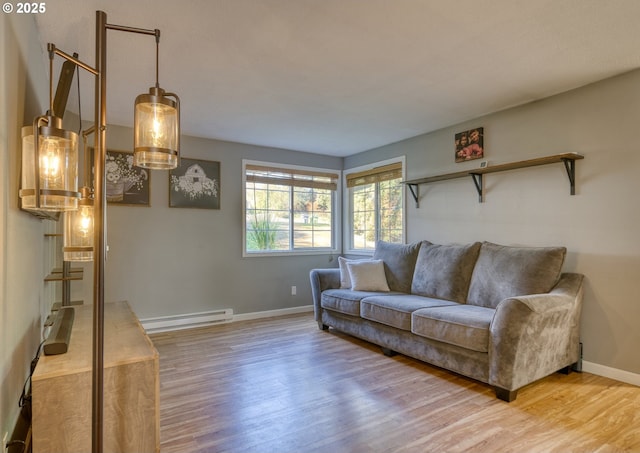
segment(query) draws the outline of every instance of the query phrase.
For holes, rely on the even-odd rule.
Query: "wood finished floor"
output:
[[[489,386],[400,355],[390,358],[383,355],[378,347],[332,330],[320,332],[310,313],[151,335],[160,356],[160,410],[161,449],[162,453],[181,452],[295,453],[326,452],[348,453],[394,452],[640,452],[640,388],[587,373],[555,374],[520,390],[516,401],[508,403],[497,400]]]

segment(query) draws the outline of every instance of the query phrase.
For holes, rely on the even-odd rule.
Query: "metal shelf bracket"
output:
[[[416,209],[419,208],[419,184],[407,184],[408,187],[415,202]]]
[[[569,179],[570,185],[570,195],[575,195],[575,160],[571,159],[562,159]]]
[[[483,189],[484,188],[483,183],[483,175],[478,173],[469,173],[472,177],[475,186],[479,197],[479,202],[482,203],[483,201],[484,196]]]

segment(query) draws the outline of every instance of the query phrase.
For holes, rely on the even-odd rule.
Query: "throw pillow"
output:
[[[523,295],[547,293],[555,286],[559,279],[567,248],[561,247],[523,247],[503,246],[487,242],[483,242],[470,284],[468,303],[495,309],[502,299]]]
[[[377,241],[373,259],[378,259],[384,261],[384,268],[386,277],[390,290],[408,293],[411,291],[412,280],[421,242],[406,245],[391,243],[383,241]]]
[[[462,303],[466,302],[471,277],[481,246],[480,242],[466,245],[450,245],[422,244],[417,259],[411,290],[413,294],[447,300]]]
[[[386,280],[384,269],[384,264],[382,260],[368,260],[356,262],[348,262],[347,265],[349,272],[352,285],[351,289],[358,291],[376,291],[389,292],[390,290]]]
[[[371,260],[367,258],[365,259],[349,259],[342,257],[338,257],[338,261],[340,273],[340,289],[351,289],[352,285],[350,276],[349,271],[347,267],[347,262],[356,262],[367,261]]]

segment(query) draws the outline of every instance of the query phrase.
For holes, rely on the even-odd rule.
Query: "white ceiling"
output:
[[[640,67],[640,0],[83,0],[49,0],[46,13],[36,16],[44,50],[48,41],[68,53],[79,52],[80,59],[94,66],[95,10],[105,10],[110,24],[161,30],[159,86],[181,96],[182,134],[340,156],[345,156],[415,136],[499,110],[536,100]],[[133,99],[155,84],[155,42],[152,36],[108,31],[107,118],[109,124],[132,125]],[[94,80],[90,73],[81,71],[83,119],[92,119]],[[77,96],[72,92],[67,109],[77,112]]]

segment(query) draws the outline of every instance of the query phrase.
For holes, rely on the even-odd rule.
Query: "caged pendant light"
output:
[[[80,262],[89,261],[93,261],[93,247],[94,225],[93,215],[94,207],[93,200],[85,190],[88,188],[82,187],[82,198],[78,201],[78,210],[65,212],[64,231],[64,245],[63,249],[64,261]]]
[[[150,88],[148,94],[141,94],[135,99],[134,116],[134,154],[133,165],[150,169],[173,169],[178,166],[179,152],[180,122],[180,99],[175,93],[166,93],[159,85],[158,79],[160,30],[155,29],[156,41],[156,85]]]
[[[77,175],[78,153],[78,145],[77,134],[62,129],[62,119],[55,116],[53,101],[53,63],[54,51],[51,45],[49,49],[50,71],[50,107],[46,114],[35,118],[32,126],[27,126],[22,129],[22,174],[20,195],[23,209],[33,211],[67,211],[77,209],[79,196]]]
[[[83,132],[84,162],[83,186],[81,189],[81,197],[78,203],[78,209],[74,211],[65,212],[63,242],[63,251],[64,261],[79,262],[93,261],[94,225],[94,212],[93,191],[89,184],[91,173],[91,165],[89,149],[87,146],[87,135],[94,132],[94,128],[92,127],[87,131]],[[81,112],[80,114],[80,122],[82,125]],[[78,88],[78,98],[80,93]]]

